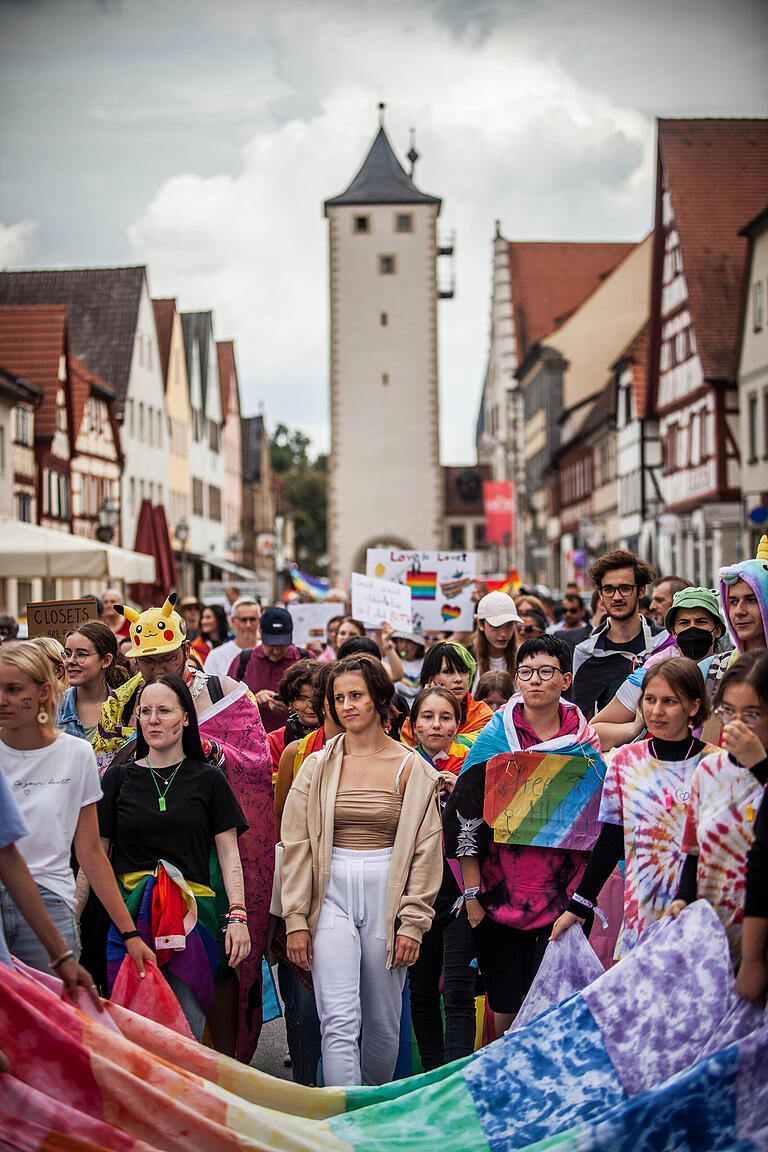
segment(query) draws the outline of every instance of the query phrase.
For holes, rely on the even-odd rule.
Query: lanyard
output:
[[[161,812],[166,812],[166,802],[165,798],[170,787],[178,771],[186,758],[183,757],[166,783],[165,791],[161,793],[156,777],[155,770],[149,765],[152,776],[158,795],[158,807]]]

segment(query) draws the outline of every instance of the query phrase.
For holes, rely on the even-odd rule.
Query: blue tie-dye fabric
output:
[[[463,1076],[472,1096],[485,1136],[494,1152],[522,1146],[564,1130],[626,1099],[620,1080],[607,1053],[599,1029],[581,996],[576,996],[527,1026],[507,1035],[485,1050],[482,1057],[464,1069]]]

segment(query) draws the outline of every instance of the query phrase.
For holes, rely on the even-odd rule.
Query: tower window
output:
[[[380,315],[380,323],[382,327],[387,326],[388,324],[388,313],[383,311]]]
[[[389,383],[389,374],[387,373],[383,373],[382,376],[382,384],[384,385],[388,385]]]
[[[354,229],[355,233],[361,234],[370,233],[370,216],[358,215],[354,217]]]
[[[395,255],[379,255],[379,273],[383,275],[394,274],[396,270]]]
[[[396,217],[396,231],[400,233],[409,233],[413,231],[413,218],[411,214],[398,214]]]

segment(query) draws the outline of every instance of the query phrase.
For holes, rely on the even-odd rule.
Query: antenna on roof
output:
[[[415,147],[415,128],[410,128],[410,149],[407,155],[411,165],[410,174],[412,180],[414,178],[415,164],[419,158],[419,154]]]
[[[378,102],[379,122],[379,126],[381,129],[384,125],[384,111],[386,106],[384,102]]]

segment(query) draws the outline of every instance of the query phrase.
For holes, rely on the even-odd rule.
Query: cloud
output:
[[[440,306],[443,458],[449,460],[472,458],[474,420],[485,365],[490,247],[494,220],[501,216],[508,234],[519,238],[638,238],[648,227],[653,130],[648,120],[573,82],[556,62],[527,60],[508,35],[482,40],[414,14],[406,37],[394,20],[384,19],[364,37],[359,15],[352,8],[345,13],[345,36],[335,19],[313,19],[308,10],[302,37],[289,35],[297,17],[294,9],[278,22],[280,82],[300,100],[310,91],[324,94],[310,114],[257,128],[240,150],[240,171],[207,177],[187,173],[164,181],[127,232],[135,258],[149,262],[152,292],[176,295],[183,309],[214,307],[219,336],[236,337],[244,406],[249,411],[263,400],[268,421],[311,426],[320,446],[327,444],[327,243],[321,201],[341,191],[356,172],[376,130],[375,100],[381,76],[398,99],[386,112],[387,133],[402,158],[412,122],[418,124],[418,185],[445,198],[441,229],[457,232],[458,299]],[[426,74],[421,59],[425,41],[430,42],[430,67]]]
[[[29,249],[30,243],[37,229],[37,224],[32,221],[21,221],[8,227],[0,223],[0,269],[11,270],[23,268],[29,259]]]

